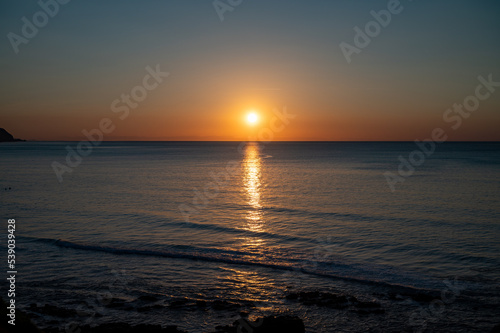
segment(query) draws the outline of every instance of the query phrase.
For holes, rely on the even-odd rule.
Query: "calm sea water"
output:
[[[444,143],[392,193],[382,173],[388,171],[397,172],[399,154],[405,157],[417,147],[412,143],[201,143],[129,142],[103,143],[59,182],[51,166],[52,161],[65,162],[67,145],[75,147],[75,143],[27,142],[0,144],[0,201],[3,235],[9,218],[17,220],[18,305],[33,315],[35,322],[44,327],[114,322],[175,324],[191,332],[207,332],[218,324],[229,324],[238,318],[238,310],[253,313],[290,313],[302,316],[309,331],[327,332],[342,326],[345,331],[353,331],[346,321],[349,316],[288,301],[284,296],[290,290],[335,290],[371,299],[386,288],[401,286],[437,291],[444,290],[448,280],[460,285],[460,294],[480,308],[456,314],[455,322],[476,318],[487,327],[491,324],[500,296],[500,143]],[[398,305],[381,297],[379,301],[394,311],[387,314],[406,322],[410,312],[423,306],[409,299]],[[45,304],[77,311],[77,315],[58,316],[34,311]],[[460,304],[456,302],[444,305],[449,312]],[[492,309],[492,313],[481,310],[481,306]]]

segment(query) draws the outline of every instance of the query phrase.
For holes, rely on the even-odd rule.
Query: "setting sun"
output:
[[[257,123],[259,118],[256,112],[251,112],[247,114],[246,119],[247,123],[251,125],[253,125]]]

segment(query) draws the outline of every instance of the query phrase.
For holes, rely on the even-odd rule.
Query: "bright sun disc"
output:
[[[252,125],[257,123],[258,119],[258,115],[254,112],[252,112],[248,114],[246,118],[248,123]]]

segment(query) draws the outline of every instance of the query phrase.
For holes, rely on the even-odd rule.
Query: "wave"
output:
[[[380,221],[385,222],[402,222],[410,224],[423,225],[441,225],[439,226],[447,225],[452,227],[456,227],[458,221],[447,221],[443,219],[410,218],[399,216],[398,217],[382,215],[368,215],[349,213],[329,212],[309,211],[309,210],[269,206],[260,208],[265,211],[269,211],[277,213],[285,213],[291,215],[316,218],[335,218],[339,220],[361,222],[376,222]]]
[[[36,242],[41,242],[64,248],[87,251],[101,252],[119,255],[129,255],[163,257],[168,258],[210,262],[266,268],[288,272],[301,273],[307,275],[366,284],[412,290],[436,290],[425,282],[421,285],[422,280],[408,275],[390,272],[385,268],[369,271],[367,266],[356,265],[339,262],[314,262],[301,259],[286,258],[279,262],[270,259],[266,261],[260,256],[246,252],[227,250],[199,248],[191,246],[168,246],[164,249],[160,250],[133,248],[125,248],[78,243],[71,241],[60,239],[41,238],[25,236],[18,236]],[[378,277],[383,276],[385,281]]]
[[[267,232],[261,232],[229,227],[206,223],[183,222],[181,221],[167,221],[164,225],[189,228],[201,230],[209,230],[229,233],[234,234],[241,234],[247,236],[257,236],[261,238],[277,239],[294,242],[296,241],[309,242],[314,242],[315,240],[310,238],[297,236],[292,236],[273,233]]]
[[[334,217],[340,219],[352,221],[393,221],[391,220],[399,221],[403,221],[407,220],[410,221],[410,219],[390,217],[386,216],[382,216],[366,215],[347,213],[329,212],[321,212],[281,207],[274,207],[265,207],[262,209],[266,210],[279,213],[287,213],[292,215],[296,215],[322,218],[329,217]]]
[[[334,219],[346,221],[363,222],[394,222],[423,225],[446,225],[455,226],[456,222],[451,222],[440,219],[409,218],[401,216],[373,215],[368,215],[352,213],[330,212],[324,212],[275,206],[264,206],[257,209],[263,212],[268,212],[308,218],[327,219]],[[280,234],[262,231],[254,231],[226,226],[210,223],[200,223],[175,220],[166,220],[163,225],[200,230],[208,230],[234,234],[239,234],[247,236],[256,236],[263,238],[295,242],[315,243],[317,239],[301,236]],[[227,206],[228,209],[240,210],[242,206]],[[164,219],[164,214],[153,214],[160,216]],[[142,212],[145,214],[151,214],[151,212]]]

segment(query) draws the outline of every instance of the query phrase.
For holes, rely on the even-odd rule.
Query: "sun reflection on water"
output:
[[[260,151],[258,143],[249,143],[246,147],[244,160],[243,163],[243,181],[246,194],[246,200],[249,207],[246,213],[246,217],[247,225],[245,229],[258,232],[263,230],[263,225],[261,207],[261,164]]]
[[[232,286],[233,288],[234,295],[227,295],[230,296],[235,296],[240,299],[253,302],[267,302],[272,296],[270,292],[272,289],[272,285],[273,281],[268,277],[262,275],[258,272],[248,269],[243,268],[239,269],[228,267],[220,267],[221,272],[218,276],[218,279]],[[260,304],[261,308],[265,304]]]

